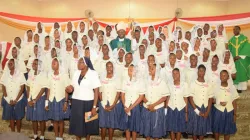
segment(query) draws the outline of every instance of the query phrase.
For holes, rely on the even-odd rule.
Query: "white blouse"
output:
[[[59,73],[59,75],[55,75],[52,73],[51,72],[48,76],[48,87],[50,90],[50,92],[49,99],[51,103],[55,97],[56,101],[56,102],[60,102],[61,100],[65,98],[65,91],[66,87],[70,85],[70,81],[68,75],[66,74]]]
[[[173,83],[169,85],[170,94],[170,98],[168,104],[169,107],[173,110],[178,109],[178,111],[183,110],[181,109],[185,108],[186,104],[184,98],[185,97],[189,97],[189,91],[188,84],[183,82],[184,83],[182,83],[178,86],[174,85]]]
[[[86,101],[94,100],[94,90],[92,90],[101,86],[101,84],[98,75],[99,74],[95,71],[90,69],[89,68],[87,72],[80,83],[80,85],[78,84],[78,80],[81,73],[81,71],[79,70],[76,71],[73,77],[71,84],[74,88],[74,91],[72,97],[74,99]]]
[[[196,105],[201,108],[203,104],[205,108],[208,106],[208,100],[209,98],[213,98],[214,94],[213,93],[213,86],[212,86],[206,82],[204,83],[198,82],[200,81],[195,80],[195,81],[191,83],[190,90],[190,96],[194,98],[193,99],[195,104]]]
[[[162,98],[163,97],[169,96],[170,95],[168,87],[165,82],[161,79],[160,78],[155,82],[150,82],[152,81],[148,82],[148,83],[146,87],[146,92],[145,96],[148,101],[147,104],[152,104],[156,102]],[[162,102],[162,103],[154,107],[156,108],[153,109],[158,109],[164,107],[164,102]],[[144,107],[148,108],[147,107],[147,106],[144,102]]]
[[[223,86],[218,86],[217,90],[215,90],[214,98],[216,99],[216,104],[214,106],[219,110],[223,113],[226,108],[228,113],[229,112],[233,110],[234,109],[233,106],[232,102],[237,99],[239,98],[239,94],[237,92],[236,88],[232,85],[233,86],[221,87]],[[224,106],[220,105],[220,102],[226,102],[226,106]]]
[[[26,84],[26,81],[24,76],[23,73],[22,73],[17,70],[14,73],[14,75],[10,75],[9,71],[4,72],[1,78],[1,79],[0,83],[5,86],[7,95],[8,96],[3,98],[6,100],[9,104],[11,100],[15,100],[18,95],[19,91],[20,93],[21,87],[22,85]],[[19,101],[23,98],[23,94],[22,94],[18,101]]]
[[[28,99],[28,101],[31,101],[31,98],[34,99],[36,98],[42,88],[44,88],[48,87],[48,86],[45,81],[47,80],[47,78],[43,73],[37,74],[39,75],[34,75],[34,71],[30,71],[28,75],[27,86],[30,87],[30,95]],[[45,95],[45,92],[44,92],[42,96]]]
[[[132,82],[128,79],[126,80],[124,80],[122,88],[122,92],[125,93],[125,107],[129,107],[130,105],[134,104],[137,99],[138,99],[140,95],[144,95],[146,91],[145,90],[145,85],[143,81],[139,80],[138,80],[134,82]]]

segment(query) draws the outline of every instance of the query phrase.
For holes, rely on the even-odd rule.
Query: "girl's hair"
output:
[[[172,56],[176,56],[176,54],[172,53],[171,54],[170,52],[169,57]]]
[[[30,30],[27,30],[27,34],[30,32],[32,32],[31,28]]]
[[[211,58],[215,58],[219,59],[218,55],[215,55]]]
[[[13,40],[19,39],[21,42],[21,38],[19,37],[15,37],[15,39]]]
[[[125,57],[129,54],[133,55],[132,52],[127,52],[129,53],[126,53]]]
[[[228,76],[229,74],[227,70],[223,70],[219,73],[221,74],[223,72],[227,73]]]
[[[191,57],[190,58],[194,56],[195,57],[197,58],[197,55],[193,54],[189,56]]]
[[[113,63],[110,61],[109,60],[106,64],[106,68],[108,64],[112,64],[113,67]]]
[[[202,68],[206,70],[206,67],[202,64],[198,66],[198,70]]]
[[[176,71],[180,72],[178,68],[174,68],[172,71],[172,72]]]

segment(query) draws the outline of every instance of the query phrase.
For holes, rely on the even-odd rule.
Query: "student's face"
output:
[[[88,43],[88,38],[85,36],[83,36],[82,39],[82,43],[85,45],[89,44]]]
[[[83,52],[85,53],[84,56],[88,58],[90,58],[90,51],[91,50],[87,49]]]
[[[133,76],[134,70],[134,66],[129,66],[128,69],[128,74],[131,78]]]
[[[54,59],[52,62],[52,67],[53,71],[59,70],[59,63],[57,59]]]
[[[165,41],[166,39],[165,35],[164,34],[160,34],[160,38]]]
[[[200,27],[197,31],[198,36],[201,37],[203,33],[202,29]]]
[[[212,60],[212,66],[217,66],[219,62],[219,59],[217,57],[213,57]]]
[[[20,46],[21,44],[21,39],[20,38],[16,38],[15,37],[14,42],[16,46]]]
[[[238,27],[234,27],[233,31],[235,36],[239,35],[240,33],[240,28]]]
[[[149,30],[149,33],[153,33],[154,31],[154,27],[150,26],[148,30]]]
[[[208,32],[210,28],[209,24],[205,24],[203,28],[203,30],[207,32],[207,30]]]
[[[150,76],[155,75],[156,71],[156,66],[154,65],[150,65],[149,68],[149,75],[152,75]]]
[[[169,57],[169,61],[170,65],[174,65],[176,62],[176,56],[174,55],[170,55]]]
[[[59,38],[60,36],[60,34],[58,30],[55,30],[54,33],[54,38]]]
[[[119,30],[118,33],[119,38],[124,38],[125,36],[125,30]]]
[[[162,27],[159,27],[158,33],[160,34],[162,31]]]
[[[223,24],[222,26],[221,24],[218,28],[218,32],[223,32],[224,28]]]
[[[33,34],[32,30],[31,32],[30,30],[27,34],[28,39],[29,38],[32,38]]]
[[[97,36],[103,36],[104,34],[102,30],[100,30],[97,32]]]
[[[148,66],[150,66],[154,64],[155,64],[155,57],[153,56],[148,56],[148,61],[147,59]]]
[[[13,58],[17,58],[17,54],[18,56],[17,52],[17,48],[13,48],[12,51],[12,56]]]
[[[152,33],[150,33],[148,37],[149,41],[153,42],[154,40],[154,34]]]
[[[155,42],[156,48],[161,48],[162,46],[162,40],[158,38],[158,40],[157,38]]]
[[[128,53],[130,54],[126,54],[125,59],[126,64],[128,64],[132,63],[133,59],[133,58],[132,54]]]
[[[118,54],[119,58],[123,58],[125,54],[125,51],[123,49],[119,49],[119,50]]]
[[[173,42],[171,42],[169,46],[169,50],[170,52],[174,51],[175,47],[175,43]]]
[[[168,29],[169,28],[165,27],[163,29],[163,34],[166,36],[168,36]]]
[[[93,30],[89,30],[88,32],[88,36],[91,38],[95,37],[94,36],[94,34]]]
[[[231,56],[229,51],[226,51],[224,55],[225,55],[224,58],[227,62],[230,58],[230,56]]]
[[[69,38],[67,41],[66,39],[66,45],[67,47],[71,47],[72,46],[72,42]]]
[[[14,70],[15,68],[14,60],[12,59],[8,61],[8,66],[9,70]]]
[[[104,44],[104,40],[103,36],[100,36],[98,39],[98,43],[99,45],[103,45]]]
[[[188,44],[186,42],[182,42],[181,45],[182,50],[184,51],[188,51]]]
[[[178,38],[179,39],[183,38],[182,37],[182,31],[179,31]]]
[[[58,41],[55,42],[55,47],[60,48],[60,42]]]
[[[37,27],[40,31],[42,28],[40,21],[37,25]]]
[[[208,58],[210,54],[210,50],[206,49],[204,49],[203,52],[203,56],[204,58]]]
[[[142,43],[143,44],[147,47],[148,46],[148,42],[145,38],[144,40],[143,38]]]
[[[191,33],[190,32],[186,32],[185,35],[185,39],[190,40],[191,40]]]
[[[32,64],[32,68],[35,72],[38,68],[38,61],[36,60],[34,60]]]
[[[85,30],[85,26],[84,22],[81,22],[80,25],[80,30],[83,31]]]
[[[52,49],[51,52],[51,57],[53,58],[57,56],[56,50],[54,49]]]
[[[38,53],[38,48],[39,47],[35,46],[33,52],[34,50],[34,54],[37,55]]]
[[[199,70],[198,68],[198,77],[204,78],[206,70],[204,68],[200,68]]]
[[[39,36],[40,35],[36,34],[34,36],[34,41],[35,43],[39,43]]]
[[[50,38],[45,38],[45,45],[48,46],[50,45]]]
[[[112,29],[109,25],[106,29],[106,34],[110,34],[112,30]]]
[[[216,30],[213,30],[210,34],[211,38],[216,38],[217,35]]]
[[[96,21],[93,25],[93,30],[97,31],[99,26],[97,22]]]
[[[73,26],[71,22],[69,22],[68,21],[67,26],[68,31],[71,31],[72,30],[72,26]]]
[[[180,60],[182,57],[182,51],[181,50],[177,50],[176,53],[176,58]]]
[[[109,51],[109,49],[107,45],[103,45],[102,47],[102,51],[103,55],[108,55]]]
[[[224,72],[220,72],[220,78],[221,82],[228,82],[226,81],[230,78],[229,77],[228,73],[223,71]]]
[[[198,61],[197,62],[197,57],[195,56],[191,56],[190,58],[190,62],[191,66],[196,66]]]
[[[77,40],[78,36],[77,32],[73,32],[72,35],[72,39]]]
[[[60,27],[59,23],[55,22],[54,25],[54,29],[59,29]]]
[[[180,81],[180,72],[178,70],[174,70],[173,72],[172,70],[172,76],[174,81]]]
[[[213,51],[215,51],[217,46],[217,44],[215,40],[211,40],[210,43],[212,52]]]
[[[135,32],[135,38],[138,39],[140,38],[140,32]]]
[[[145,46],[141,45],[139,47],[139,53],[142,55],[146,54],[145,53]]]
[[[196,39],[195,44],[196,46],[200,46],[201,42],[200,39]]]
[[[74,54],[78,54],[78,49],[76,45],[75,46],[74,44],[73,49]]]
[[[84,61],[82,57],[80,60],[79,58],[78,65],[78,70],[82,70],[86,67],[86,63],[85,65]]]
[[[106,66],[107,74],[113,74],[113,64],[111,63],[107,63]]]

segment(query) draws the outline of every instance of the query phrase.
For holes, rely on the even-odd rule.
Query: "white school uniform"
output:
[[[125,107],[129,107],[130,105],[134,104],[137,99],[138,99],[140,95],[144,95],[146,91],[145,89],[145,85],[143,81],[138,79],[135,81],[133,81],[133,82],[128,79],[123,81],[122,92],[125,93]]]
[[[67,74],[69,72],[70,64],[71,61],[73,56],[73,49],[70,51],[66,51],[66,47],[64,52],[63,50],[62,60],[64,65],[65,71]]]
[[[147,79],[148,74],[148,70],[147,72],[148,68],[147,59],[145,58],[143,59],[139,59],[137,63],[138,69],[138,78],[145,79],[143,80]]]
[[[185,109],[186,104],[184,98],[185,97],[189,97],[189,91],[188,84],[184,82],[180,82],[182,83],[178,86],[174,85],[173,83],[169,85],[170,97],[168,104],[169,107],[173,110],[175,110],[177,108],[178,111],[181,111],[184,107]]]
[[[107,72],[105,71],[106,69],[106,63],[110,61],[113,62],[113,60],[114,59],[110,58],[107,60],[102,59],[104,58],[100,58],[95,62],[94,67],[94,68],[98,73],[100,76],[103,72]]]
[[[206,82],[203,83],[196,80],[192,82],[190,87],[193,87],[191,88],[190,89],[190,96],[193,97],[193,98],[195,105],[199,107],[200,108],[201,108],[203,104],[205,108],[208,106],[208,100],[209,98],[213,98],[214,94],[213,93],[213,86],[210,84],[209,84]]]
[[[173,69],[176,68],[177,68],[176,65],[176,63],[174,67],[174,68],[171,67],[169,63],[170,62],[167,62],[164,68],[163,67],[160,71],[161,78],[166,82],[164,83],[170,84],[168,83],[172,83],[173,79],[172,74]]]
[[[181,70],[182,70],[186,69],[187,65],[186,61],[184,60],[180,60],[176,59],[176,67],[177,67]]]
[[[146,88],[146,92],[145,96],[148,101],[146,105],[144,102],[144,107],[147,108],[147,104],[153,104],[159,100],[163,97],[169,96],[170,95],[168,87],[166,83],[160,78],[158,79],[156,80],[158,81],[154,81],[154,82],[150,80],[147,85]],[[164,107],[164,102],[162,102],[162,103],[154,107],[155,110],[156,108],[156,110],[160,108]]]
[[[31,56],[28,60],[28,62],[26,68],[31,70],[32,68],[32,64],[35,59],[39,59],[37,57],[33,56]]]
[[[88,70],[81,82],[79,86],[78,81],[81,71],[79,70],[76,71],[73,77],[71,84],[74,88],[74,94],[72,95],[72,99],[74,99],[86,101],[94,100],[94,93],[93,89],[97,88],[101,86],[100,80],[96,71],[89,69]]]
[[[227,64],[221,63],[221,69],[227,70],[230,74],[235,74],[237,71],[235,65],[235,63],[231,63]]]
[[[207,68],[210,68],[211,66],[211,59],[207,58],[209,59],[205,62],[203,60],[203,56],[200,56],[198,59],[198,66],[202,64],[203,65]]]
[[[16,66],[15,66],[18,71],[24,74],[25,73],[27,73],[27,70],[24,62],[23,59],[18,57],[19,58],[15,59],[16,64],[15,62]],[[7,66],[4,68],[4,72],[7,72],[8,71],[8,67]],[[8,60],[6,64],[8,64],[8,61],[10,60]]]
[[[120,91],[119,86],[120,85],[119,82],[120,82],[119,79],[113,76],[112,78],[107,78],[105,77],[101,78],[101,88],[100,86],[99,90],[102,96],[102,100],[101,103],[104,108],[108,103],[108,101],[111,106],[114,102],[116,98],[117,92],[119,92]],[[119,103],[119,102],[120,101],[116,102]]]
[[[220,76],[221,68],[219,66],[218,64],[218,67],[216,71],[212,71],[211,67],[210,66],[206,73],[206,77],[209,83],[213,85],[219,84],[220,82]]]
[[[36,98],[42,88],[47,88],[48,85],[47,84],[45,81],[47,81],[47,78],[45,74],[41,73],[37,74],[39,75],[34,75],[34,71],[33,70],[29,72],[28,76],[27,85],[30,89],[30,94],[28,100],[29,101],[31,101],[31,98],[34,99]],[[42,95],[42,96],[45,95],[45,91]]]
[[[18,95],[19,91],[20,93],[21,87],[22,85],[26,84],[26,81],[24,76],[22,72],[20,72],[16,69],[14,73],[14,75],[10,75],[10,71],[8,70],[2,75],[0,83],[5,86],[7,95],[7,97],[3,97],[9,104],[11,100],[15,100]],[[23,98],[23,94],[22,94],[18,101],[19,101]]]
[[[214,92],[214,98],[216,99],[215,108],[221,111],[222,112],[224,112],[225,109],[227,109],[227,112],[231,112],[234,108],[232,102],[237,99],[239,98],[239,93],[238,95],[236,88],[232,85],[233,86],[228,86],[230,85],[229,83],[227,87],[217,86],[216,90]],[[221,102],[225,102],[227,103],[226,106],[223,106],[219,103]]]
[[[48,87],[50,90],[49,101],[52,102],[53,102],[54,97],[56,100],[56,102],[60,102],[61,100],[65,98],[65,91],[66,87],[70,85],[70,81],[68,75],[63,73],[59,73],[59,75],[54,75],[52,71],[50,74],[49,72],[48,79]]]
[[[75,72],[78,70],[78,62],[79,58],[76,58],[72,57],[70,62],[69,71],[69,76],[72,81],[72,77],[73,78]]]
[[[167,52],[162,50],[161,52],[157,52],[157,50],[154,54],[156,61],[159,65],[162,64],[164,64],[165,63],[167,58],[168,58],[168,56]]]
[[[216,40],[217,44],[217,50],[221,52],[225,52],[226,49],[225,44],[228,43],[228,40],[226,35],[221,35],[217,34]]]
[[[122,62],[121,62],[118,60],[116,60],[115,67],[115,71],[117,79],[118,77],[119,83],[118,89],[121,91],[122,90],[122,86],[123,78],[122,80],[123,76],[123,72],[124,66],[125,65],[124,61]]]
[[[42,69],[45,73],[49,73],[50,72],[52,68],[51,67],[51,59],[52,61],[51,56],[51,49],[47,50],[42,49],[41,54],[42,68]]]
[[[152,55],[150,54],[155,54],[156,50],[156,48],[155,44],[149,45],[151,44],[149,44],[146,50],[146,54],[145,52],[146,56]]]
[[[199,69],[195,68],[188,67],[184,70],[185,82],[189,85],[194,81],[196,80],[198,76],[197,75],[198,70]]]
[[[25,42],[23,45],[23,49],[24,53],[22,57],[23,57],[24,61],[28,60],[29,58],[32,54],[34,46],[34,42]]]

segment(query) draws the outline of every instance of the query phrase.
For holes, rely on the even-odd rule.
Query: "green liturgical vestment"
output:
[[[111,41],[110,44],[110,45],[112,49],[113,50],[117,48],[121,48],[122,47],[123,48],[128,52],[132,51],[131,50],[131,40],[126,38],[125,37],[123,41],[119,41],[119,40],[118,36],[117,38]]]
[[[239,56],[242,58],[236,61],[235,62],[235,66],[237,71],[236,74],[236,79],[234,80],[234,84],[239,84],[240,82],[244,82],[249,80],[250,78],[250,43],[247,37],[241,34],[237,37],[233,36],[229,41],[228,44],[228,48],[232,54],[233,57],[238,56]],[[245,58],[243,57],[241,56],[245,56]]]

